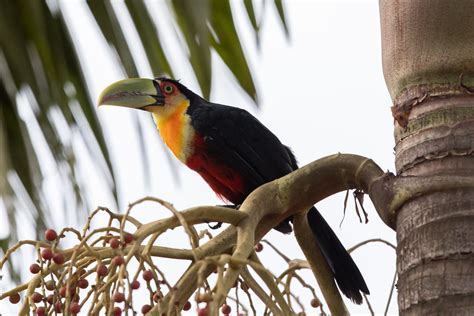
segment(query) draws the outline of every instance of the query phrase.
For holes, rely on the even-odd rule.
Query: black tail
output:
[[[357,304],[362,304],[362,296],[360,292],[362,292],[369,295],[369,291],[365,282],[358,268],[329,225],[315,207],[312,207],[308,213],[307,218],[312,231],[321,249],[322,253],[334,274],[334,277],[342,293]]]

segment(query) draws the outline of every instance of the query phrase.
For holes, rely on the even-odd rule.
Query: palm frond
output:
[[[212,46],[232,72],[240,85],[247,94],[256,102],[257,100],[257,94],[254,82],[246,59],[237,33],[234,25],[232,13],[230,5],[228,1],[210,0],[212,10],[213,13],[210,17],[210,28],[212,28],[211,39]]]
[[[58,196],[63,197],[62,205],[71,210],[86,210],[89,206],[83,191],[78,160],[81,155],[88,154],[96,163],[97,171],[104,179],[108,179],[108,192],[117,199],[112,162],[84,73],[74,39],[69,31],[66,18],[57,2],[46,1],[23,0],[19,1],[3,1],[0,13],[0,209],[6,211],[10,231],[0,236],[0,249],[18,239],[18,213],[23,212],[30,219],[38,234],[52,223],[54,209],[44,185],[45,177],[52,173],[59,179]],[[166,14],[172,16],[173,26],[183,40],[183,48],[204,96],[209,97],[212,87],[212,50],[222,59],[236,79],[236,83],[257,103],[257,93],[253,77],[234,23],[233,12],[228,0],[201,0],[197,1],[169,0],[168,12],[152,12],[143,0],[125,0],[125,6],[138,33],[151,69],[156,76],[163,75],[173,76],[173,69],[166,51],[159,27],[152,21],[155,16]],[[131,47],[114,7],[109,1],[88,1],[83,3],[91,12],[101,34],[117,57],[128,77],[138,77],[137,62],[133,57]],[[252,0],[245,0],[243,5],[258,41],[260,25],[257,21]],[[282,1],[275,0],[274,3],[286,33],[288,32]],[[80,139],[85,146],[87,153],[79,153],[72,139]],[[144,140],[141,146],[145,148]]]
[[[171,2],[175,19],[184,38],[186,43],[190,62],[199,83],[202,92],[205,98],[209,98],[211,87],[211,48],[209,44],[207,27],[206,24],[210,13],[208,0],[193,1],[179,0],[172,0]]]

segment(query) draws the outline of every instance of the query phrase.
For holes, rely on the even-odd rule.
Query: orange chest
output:
[[[177,108],[174,112],[164,117],[154,113],[154,118],[161,137],[167,146],[180,161],[185,162],[186,160],[192,152],[191,142],[194,135],[194,131],[191,125],[191,118],[186,113],[187,107],[183,106]]]

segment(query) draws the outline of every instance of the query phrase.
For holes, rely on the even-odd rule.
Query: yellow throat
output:
[[[192,148],[191,143],[194,136],[194,131],[191,125],[191,121],[190,116],[186,114],[186,111],[189,106],[189,100],[182,100],[181,102],[175,105],[161,107],[153,110],[152,114],[158,129],[161,137],[166,144],[177,158],[181,161],[185,163],[187,159],[192,153]]]

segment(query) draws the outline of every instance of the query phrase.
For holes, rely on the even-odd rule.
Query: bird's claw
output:
[[[213,230],[220,229],[218,228],[222,227],[222,222],[218,222],[214,225],[213,225],[208,222],[207,223],[208,227]]]

